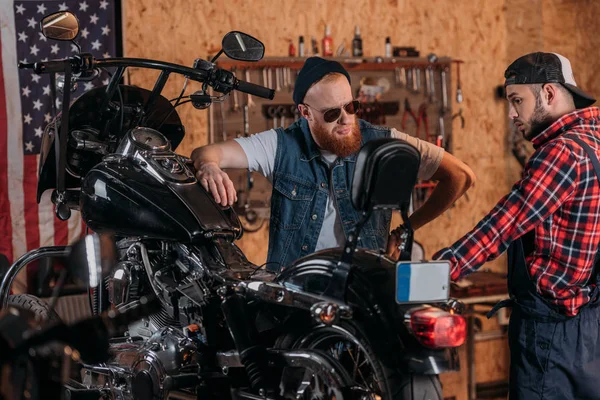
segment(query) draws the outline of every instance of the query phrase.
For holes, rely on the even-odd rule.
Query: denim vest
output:
[[[322,160],[320,151],[312,137],[306,119],[301,118],[285,129],[277,128],[277,149],[274,167],[271,207],[269,246],[267,260],[267,269],[276,271],[297,259],[314,252],[323,222],[329,192],[329,185],[333,185],[338,214],[340,218],[345,236],[349,235],[360,218],[360,212],[355,209],[351,202],[351,187],[357,153],[344,158],[337,158],[331,168]],[[392,211],[375,210],[362,230],[357,247],[369,249],[380,249],[385,248],[389,232]],[[371,140],[390,136],[390,129],[372,125],[363,120],[358,120],[362,138],[361,145]]]

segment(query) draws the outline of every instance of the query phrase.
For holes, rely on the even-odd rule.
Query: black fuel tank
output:
[[[196,242],[208,234],[224,234],[238,237],[241,233],[241,223],[231,208],[225,208],[215,203],[211,195],[198,183],[170,184],[161,183],[129,159],[123,159],[104,161],[92,169],[86,176],[82,184],[80,207],[84,221],[94,232],[110,232],[119,236],[136,236],[155,239],[174,240],[186,243]]]

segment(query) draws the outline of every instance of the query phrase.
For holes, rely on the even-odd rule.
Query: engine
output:
[[[211,293],[209,286],[212,282],[203,260],[208,257],[198,249],[192,249],[180,244],[170,244],[163,242],[143,242],[138,240],[124,239],[117,244],[121,261],[116,265],[107,281],[108,300],[112,307],[126,309],[137,301],[142,294],[154,293],[161,301],[162,307],[157,313],[129,325],[126,337],[113,339],[111,346],[112,357],[105,365],[93,366],[86,365],[82,372],[84,385],[90,388],[101,388],[110,390],[114,398],[129,399],[167,399],[170,391],[193,387],[197,382],[197,350],[204,340],[201,310]],[[219,263],[211,259],[212,268],[219,268]]]
[[[165,327],[158,330],[147,340],[141,337],[124,339],[119,343],[112,343],[111,348],[112,358],[103,366],[85,366],[82,371],[83,377],[83,384],[88,387],[109,389],[114,398],[127,399],[168,399],[170,392],[186,388],[194,387],[198,381],[197,366],[197,347],[193,339],[178,329]],[[196,332],[190,332],[193,336]]]
[[[203,312],[212,300],[219,299],[217,289],[226,280],[246,279],[251,275],[257,278],[256,269],[231,242],[214,239],[203,246],[188,246],[178,243],[159,241],[144,241],[137,239],[124,239],[117,243],[120,261],[114,268],[106,283],[109,303],[115,308],[123,310],[133,305],[143,295],[153,293],[161,300],[161,310],[147,318],[130,323],[126,337],[112,339],[111,350],[112,357],[106,364],[94,366],[86,365],[83,371],[83,382],[86,387],[109,390],[113,398],[128,399],[167,399],[171,391],[192,388],[198,383],[198,360],[202,356],[206,341],[206,332],[203,322]],[[216,321],[213,313],[209,324],[224,326]]]

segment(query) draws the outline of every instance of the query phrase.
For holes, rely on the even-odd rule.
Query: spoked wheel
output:
[[[287,345],[297,349],[314,349],[323,351],[330,357],[338,361],[349,375],[353,382],[352,399],[377,400],[415,400],[439,400],[443,398],[439,379],[436,375],[428,376],[419,376],[401,373],[397,370],[388,368],[379,361],[374,353],[370,344],[357,323],[343,321],[339,326],[319,326],[315,327],[307,333],[295,338],[291,344],[288,339]]]
[[[331,357],[337,360],[349,374],[354,383],[354,387],[360,390],[363,394],[361,397],[366,400],[378,400],[383,398],[384,388],[385,383],[382,374],[378,373],[376,362],[373,355],[350,331],[338,326],[326,327],[325,326],[316,328],[307,335],[298,340],[293,347],[303,348],[318,349],[324,351]]]
[[[344,388],[339,387],[326,379],[317,372],[319,371],[314,371],[309,368],[300,368],[288,367],[284,369],[280,385],[280,393],[285,399],[320,400],[339,400],[344,399],[343,393]]]

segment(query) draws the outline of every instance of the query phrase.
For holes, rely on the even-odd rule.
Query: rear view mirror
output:
[[[225,35],[222,41],[222,51],[231,59],[242,61],[258,61],[262,59],[264,55],[264,47],[263,43],[251,36],[242,32],[232,31]]]
[[[380,208],[407,209],[410,202],[412,192],[417,180],[417,176],[420,163],[420,154],[416,148],[401,139],[386,138],[369,141],[365,144],[358,154],[352,185],[352,202],[355,208],[364,212]]]
[[[75,15],[67,11],[61,11],[45,16],[41,22],[41,27],[42,33],[46,38],[62,41],[70,41],[77,37],[79,30],[79,24]]]

